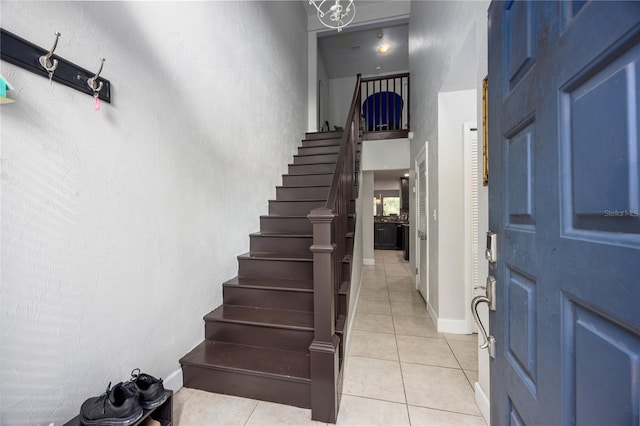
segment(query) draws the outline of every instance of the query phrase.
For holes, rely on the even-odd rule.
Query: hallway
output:
[[[474,401],[473,384],[477,379],[477,335],[455,335],[438,333],[427,313],[424,301],[413,285],[410,277],[409,264],[402,259],[402,251],[375,251],[376,266],[364,266],[363,280],[347,358],[342,399],[337,424],[342,425],[486,425]],[[310,421],[310,410],[249,399],[203,392],[198,390],[183,388],[174,397],[174,423],[179,426],[204,425],[319,425],[324,423]]]

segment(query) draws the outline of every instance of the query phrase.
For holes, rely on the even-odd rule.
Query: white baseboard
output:
[[[488,425],[490,424],[490,400],[480,385],[478,381],[474,383],[475,395],[475,401],[481,413],[485,420]]]
[[[165,378],[163,380],[163,384],[166,389],[170,389],[174,391],[175,394],[179,389],[183,387],[183,379],[182,370],[180,367],[179,369],[170,374]]]
[[[437,327],[437,331],[441,333],[462,334],[471,334],[469,331],[468,323],[466,319],[460,320],[455,320],[438,318],[437,314],[433,308],[430,303],[427,303],[427,310]]]
[[[465,320],[459,320],[443,319],[439,318],[437,321],[437,326],[438,332],[444,333],[461,334],[470,334],[469,331],[468,322]]]
[[[355,318],[355,312],[357,311],[357,307],[359,300],[359,294],[362,287],[363,274],[361,274],[357,294],[354,296],[356,297],[353,308],[353,312],[349,312],[349,317],[346,331],[347,339],[345,343],[345,355],[348,351],[349,345],[350,344],[351,332]],[[353,298],[353,295],[349,296]]]
[[[429,301],[426,304],[428,313],[435,325],[437,326],[438,317]]]
[[[363,265],[367,266],[371,266],[375,265],[375,259],[373,259],[363,258]]]

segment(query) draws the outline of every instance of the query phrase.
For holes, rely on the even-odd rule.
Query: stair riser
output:
[[[329,163],[327,164],[311,164],[301,165],[293,164],[288,166],[288,170],[290,175],[314,174],[318,174],[322,173],[324,174],[329,173],[333,173],[335,169],[335,163]]]
[[[310,408],[310,384],[305,382],[289,381],[270,377],[239,373],[189,365],[182,365],[184,387],[203,390],[205,391],[225,394],[284,404],[305,408]]]
[[[297,234],[312,234],[313,231],[311,222],[306,217],[294,218],[290,218],[270,217],[266,216],[260,218],[260,230],[263,232],[273,232]]]
[[[237,286],[226,286],[223,290],[223,299],[225,304],[251,306],[262,308],[292,310],[313,312],[313,293],[307,292],[276,290]]]
[[[352,268],[351,267],[351,263],[346,261],[343,261],[342,264],[342,277],[350,277],[351,275]]]
[[[304,216],[308,215],[310,211],[324,206],[327,202],[323,201],[275,201],[271,200],[269,203],[269,214],[278,215]]]
[[[307,352],[313,338],[313,331],[265,327],[248,324],[211,321],[205,322],[205,339],[209,340],[267,348],[301,352]]]
[[[302,141],[301,148],[319,147],[326,146],[340,146],[341,140],[339,139],[325,139],[323,140],[306,140]]]
[[[251,254],[262,253],[276,253],[285,255],[289,254],[310,253],[309,248],[312,244],[312,237],[277,237],[255,236],[250,236],[250,250]]]
[[[299,165],[306,164],[333,163],[337,161],[338,154],[318,154],[316,155],[303,156],[295,155],[293,164]]]
[[[273,260],[250,259],[239,259],[239,276],[243,277],[281,279],[306,280],[312,280],[313,274],[313,262]]]
[[[305,155],[328,154],[335,154],[339,153],[340,145],[331,145],[329,146],[309,146],[307,147],[303,146],[298,148],[298,155]]]
[[[342,294],[339,294],[338,299],[337,314],[340,315],[344,315],[346,316],[348,312],[348,303],[347,296]]]
[[[333,176],[330,172],[326,174],[312,175],[283,175],[283,186],[289,186],[287,187],[296,186],[311,185],[326,186],[330,186]]]
[[[316,187],[276,187],[276,198],[278,201],[297,200],[326,200],[329,192],[329,187],[318,186]]]

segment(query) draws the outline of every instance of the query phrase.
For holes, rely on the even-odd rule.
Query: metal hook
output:
[[[39,62],[44,69],[50,73],[54,72],[58,65],[58,61],[54,58],[51,62],[51,58],[57,46],[59,38],[61,35],[61,33],[57,31],[54,33],[56,37],[53,46],[47,54],[39,57]]]
[[[103,82],[99,82],[99,84],[95,84],[103,68],[104,63],[106,58],[102,57],[100,58],[101,62],[100,67],[98,71],[94,76],[94,77],[88,79],[87,82],[88,86],[94,91],[94,95],[97,95],[98,92],[100,92],[103,86]]]

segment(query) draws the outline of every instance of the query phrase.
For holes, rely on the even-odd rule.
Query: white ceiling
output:
[[[401,169],[393,170],[378,170],[374,171],[374,180],[392,180],[399,179],[404,176],[404,174],[410,171],[406,169]]]
[[[351,77],[359,73],[364,76],[381,75],[408,71],[409,67],[408,48],[408,23],[395,21],[365,27],[361,26],[347,27],[341,32],[332,32],[321,35],[318,39],[318,52],[324,63],[329,79]],[[381,54],[376,51],[383,42],[389,44],[390,48],[386,54]]]
[[[408,19],[395,20],[368,24],[352,24],[344,28],[342,33],[332,29],[318,34],[318,54],[323,60],[329,79],[348,77],[352,77],[359,73],[365,76],[381,75],[408,71],[409,67],[408,52]],[[377,8],[383,1],[375,1],[355,0],[354,4],[356,8],[356,18],[358,14],[358,9],[371,8]],[[307,0],[303,0],[309,17],[316,17],[316,8]],[[378,46],[385,41],[392,47],[385,55],[377,53]],[[379,34],[383,35],[381,39],[377,38]]]

